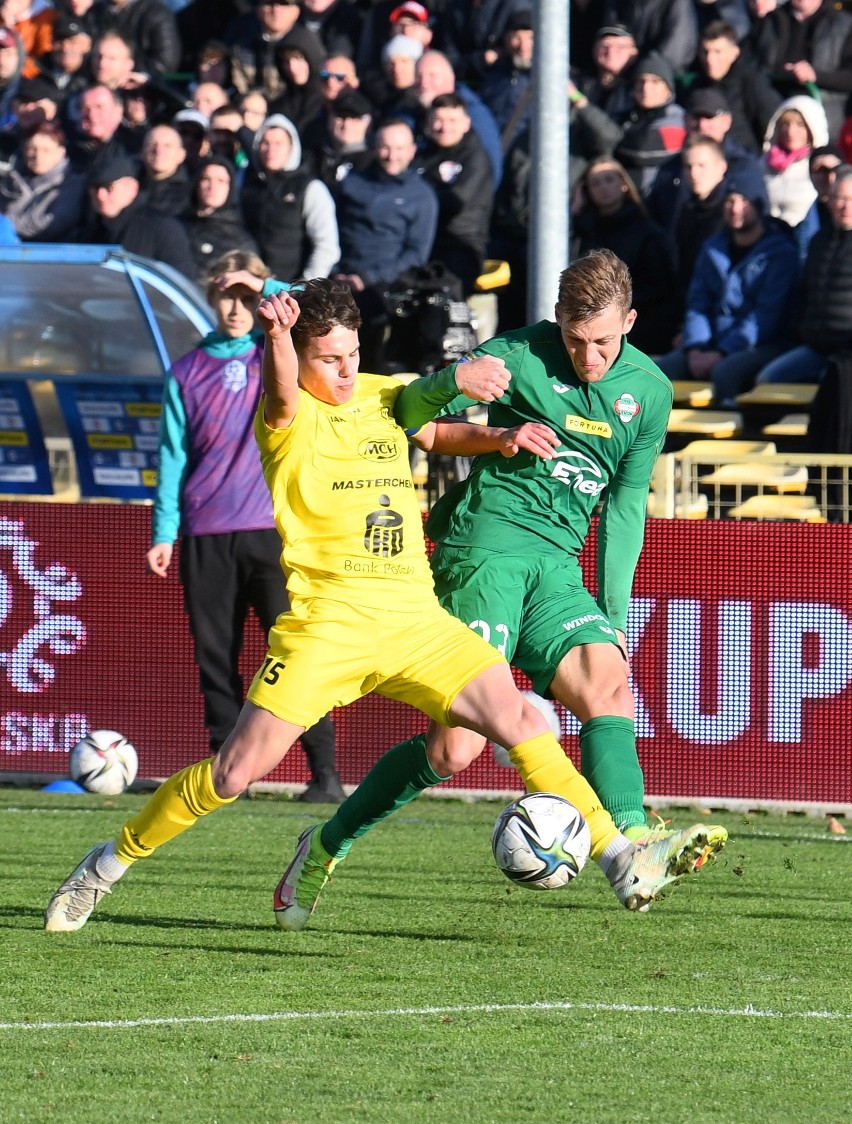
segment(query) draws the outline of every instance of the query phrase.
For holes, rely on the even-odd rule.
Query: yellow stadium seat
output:
[[[741,413],[730,411],[715,411],[700,409],[684,409],[674,408],[671,413],[668,429],[672,433],[690,433],[701,434],[707,437],[730,438],[742,433],[743,419]]]
[[[782,416],[778,421],[765,425],[761,431],[764,435],[771,437],[806,437],[810,414],[804,413],[793,413]]]
[[[698,477],[701,484],[715,484],[729,486],[767,487],[778,493],[805,493],[808,483],[808,469],[804,466],[792,466],[774,463],[770,460],[766,463],[754,462],[728,463],[721,465],[712,472]]]
[[[486,259],[483,264],[483,272],[476,278],[474,287],[477,291],[484,292],[508,285],[511,279],[511,269],[508,261],[497,259]]]
[[[806,407],[810,405],[817,391],[817,385],[804,383],[768,383],[758,385],[736,397],[738,407],[742,408],[787,407]]]
[[[713,399],[713,383],[699,382],[688,380],[673,380],[674,400],[675,405],[684,405],[694,408],[700,408],[710,406]]]
[[[712,440],[696,440],[689,443],[679,452],[678,457],[689,457],[695,460],[705,458],[710,462],[715,463],[727,457],[749,456],[756,455],[771,455],[777,453],[777,448],[774,442],[731,439],[716,439]]]
[[[729,516],[735,519],[781,520],[813,523],[823,523],[827,521],[819,508],[810,496],[759,495],[751,497],[739,506],[730,509]]]

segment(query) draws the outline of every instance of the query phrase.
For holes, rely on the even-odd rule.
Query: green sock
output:
[[[344,858],[355,839],[363,835],[373,826],[416,798],[425,788],[436,785],[449,778],[437,776],[426,757],[426,735],[419,734],[392,748],[379,759],[354,791],[340,806],[332,818],[323,825],[320,836],[320,842],[331,858]]]
[[[592,719],[582,726],[580,733],[582,772],[621,831],[632,826],[645,825],[647,821],[644,806],[644,780],[636,751],[634,722],[630,719],[618,716],[600,716]]]

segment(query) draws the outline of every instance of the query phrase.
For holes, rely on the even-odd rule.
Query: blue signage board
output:
[[[143,382],[120,384],[57,381],[56,390],[76,456],[80,490],[83,497],[153,500],[157,477],[157,457],[162,385]]]
[[[21,380],[0,381],[0,494],[52,495],[53,491],[49,462],[39,419],[26,382]]]

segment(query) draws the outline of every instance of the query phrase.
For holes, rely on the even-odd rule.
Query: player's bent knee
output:
[[[484,738],[469,731],[458,733],[445,731],[442,737],[427,740],[427,756],[431,767],[439,776],[446,777],[453,776],[462,771],[481,755],[486,743]]]
[[[243,764],[223,762],[219,756],[214,761],[212,771],[213,786],[220,799],[230,799],[239,795],[246,790],[254,778]]]

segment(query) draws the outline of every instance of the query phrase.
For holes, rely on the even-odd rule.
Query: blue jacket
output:
[[[438,213],[438,199],[433,189],[413,167],[398,176],[388,176],[375,162],[362,172],[351,171],[337,188],[337,209],[341,251],[340,272],[358,274],[368,285],[389,284],[410,269],[423,265],[429,260],[435,237]]]
[[[788,236],[772,228],[734,265],[731,260],[729,232],[725,230],[707,240],[698,257],[688,293],[682,347],[714,349],[728,355],[766,343],[784,341],[791,321],[791,301],[799,280],[798,256],[796,246]]]

